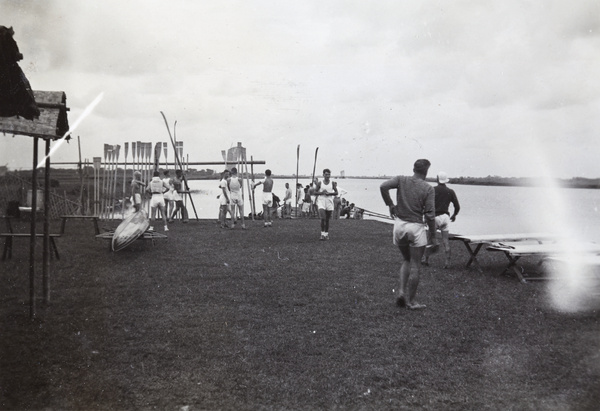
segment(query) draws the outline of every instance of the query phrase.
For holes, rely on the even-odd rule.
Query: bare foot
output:
[[[418,310],[426,308],[426,305],[417,303],[413,303],[411,304],[407,304],[407,308],[411,310]]]

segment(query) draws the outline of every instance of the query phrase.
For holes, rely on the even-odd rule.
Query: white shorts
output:
[[[182,201],[183,198],[182,197],[180,193],[176,191],[173,191],[172,197],[172,201]]]
[[[164,198],[162,194],[153,194],[151,198],[150,207],[153,208],[160,207],[164,207]]]
[[[441,231],[449,231],[450,219],[449,215],[445,214],[440,215],[435,217],[436,229],[440,230]]]
[[[230,195],[230,201],[232,205],[244,206],[243,205],[243,199],[240,192],[231,192]]]
[[[310,210],[311,203],[309,202],[305,202],[303,203],[302,204],[302,212],[309,212]]]
[[[271,207],[273,204],[273,197],[271,192],[263,192],[263,200],[262,204]]]
[[[167,191],[167,192],[163,194],[164,200],[167,201],[172,201],[172,191]]]
[[[396,218],[394,219],[393,240],[393,244],[397,246],[423,247],[427,245],[427,235],[426,226],[421,223],[416,223],[406,222]]]
[[[131,202],[134,204],[141,204],[142,202],[141,195],[138,193],[131,197]]]
[[[333,211],[334,209],[333,197],[329,196],[318,196],[317,199],[317,203],[318,209],[323,209],[327,211]]]

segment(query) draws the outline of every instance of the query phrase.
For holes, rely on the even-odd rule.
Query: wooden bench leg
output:
[[[95,229],[96,235],[98,235],[100,234],[99,223],[98,225],[98,220],[97,218],[93,218],[93,221]]]
[[[60,260],[60,258],[57,246],[56,247],[55,239],[52,237],[50,237],[50,241],[51,247],[53,250],[57,260]]]
[[[477,259],[477,255],[482,247],[484,243],[480,243],[476,246],[475,250],[472,250],[470,246],[467,242],[463,242],[465,245],[470,256],[470,258],[466,265],[466,268],[468,268],[473,264],[480,273],[483,273],[483,271],[479,264]]]
[[[525,283],[527,282],[517,264],[517,262],[520,258],[520,256],[512,257],[509,253],[505,251],[504,253],[510,262],[502,272],[501,275],[507,272],[512,270],[514,272],[521,283]]]

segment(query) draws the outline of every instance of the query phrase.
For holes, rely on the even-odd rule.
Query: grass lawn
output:
[[[263,229],[261,221],[247,223],[249,229],[222,230],[213,220],[170,225],[169,239],[151,243],[139,241],[119,253],[109,252],[106,240],[95,240],[91,221],[69,221],[65,235],[57,240],[62,259],[51,262],[51,302],[45,307],[39,299],[36,319],[29,320],[28,240],[16,240],[12,259],[0,263],[0,409],[34,410],[231,409],[314,409],[597,410],[600,403],[600,316],[597,309],[568,315],[550,307],[545,282],[521,284],[513,277],[498,275],[507,261],[501,253],[480,253],[484,274],[463,267],[468,258],[462,244],[452,243],[453,260],[450,269],[442,269],[442,254],[434,255],[422,275],[418,298],[428,308],[419,312],[396,307],[393,291],[397,284],[400,254],[391,243],[391,226],[373,221],[339,220],[331,222],[331,241],[319,241],[319,220],[305,220],[275,220],[272,228]],[[37,262],[36,295],[41,296],[41,261]],[[59,222],[52,222],[51,231],[58,231]]]

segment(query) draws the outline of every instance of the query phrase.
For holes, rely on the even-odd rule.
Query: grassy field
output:
[[[399,253],[391,243],[391,226],[373,221],[338,220],[331,223],[331,241],[319,242],[319,220],[276,220],[270,229],[262,228],[261,221],[250,222],[248,231],[219,229],[214,220],[172,224],[168,239],[150,243],[140,241],[119,253],[109,252],[106,240],[95,240],[90,221],[69,221],[65,235],[57,240],[62,259],[51,264],[51,301],[47,307],[39,300],[36,320],[28,319],[28,241],[16,240],[12,260],[0,262],[0,410],[127,410],[298,409],[553,410],[597,410],[600,403],[600,316],[596,309],[568,315],[550,307],[545,282],[521,284],[513,277],[497,275],[506,263],[502,254],[483,252],[480,261],[486,273],[463,268],[468,256],[462,245],[454,243],[451,269],[442,269],[442,255],[435,255],[423,273],[418,298],[428,308],[419,312],[395,307]],[[38,261],[37,295],[41,296],[41,265]],[[59,222],[52,222],[52,231],[58,231]]]

